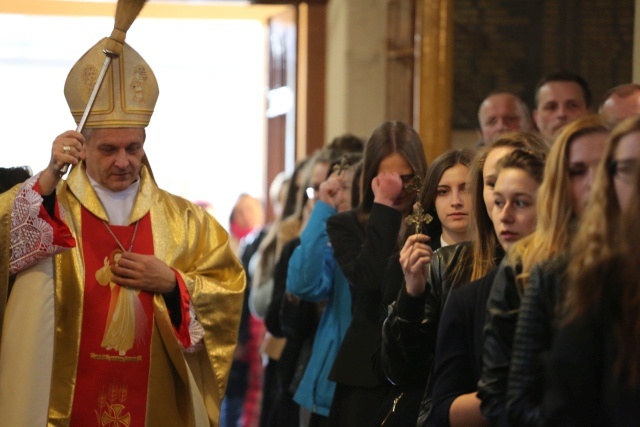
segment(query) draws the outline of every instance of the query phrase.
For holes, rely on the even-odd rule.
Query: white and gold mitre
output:
[[[112,59],[84,128],[101,128],[146,127],[150,121],[159,93],[157,81],[153,72],[144,59],[128,44],[124,43],[121,54]],[[104,51],[110,39],[105,37],[85,53],[72,68],[67,77],[64,90],[66,100],[77,124],[79,123],[91,94],[105,59]]]

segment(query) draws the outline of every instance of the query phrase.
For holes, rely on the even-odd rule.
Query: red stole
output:
[[[153,321],[153,294],[146,292],[139,292],[121,287],[109,282],[109,264],[121,249],[102,221],[82,207],[82,242],[85,271],[85,281],[82,326],[75,389],[70,426],[145,427],[151,336]],[[142,254],[154,254],[150,215],[146,214],[140,221],[131,252]],[[109,226],[123,246],[128,250],[132,240],[135,224],[128,226]]]

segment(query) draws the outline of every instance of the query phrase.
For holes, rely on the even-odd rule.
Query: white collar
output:
[[[138,179],[126,189],[121,191],[115,192],[105,187],[100,184],[87,174],[89,180],[105,210],[109,219],[110,224],[115,225],[129,225],[129,218],[133,207],[133,203],[140,187],[140,179]]]

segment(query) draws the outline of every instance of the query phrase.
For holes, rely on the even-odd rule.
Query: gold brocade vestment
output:
[[[217,426],[221,401],[223,396],[235,347],[242,306],[245,279],[242,267],[228,245],[228,236],[219,224],[202,209],[185,200],[159,189],[143,166],[140,187],[129,220],[132,224],[149,213],[152,228],[154,255],[175,270],[187,287],[198,320],[204,329],[203,347],[192,353],[184,353],[176,337],[162,295],[153,295],[153,325],[151,343],[146,426],[200,426],[203,414],[209,425]],[[47,417],[49,426],[68,426],[72,407],[81,329],[85,271],[82,256],[83,240],[91,238],[91,230],[82,230],[82,207],[100,219],[109,220],[81,165],[74,168],[66,181],[61,181],[57,189],[57,200],[66,212],[66,222],[76,239],[76,247],[53,256],[53,311],[45,315],[51,316],[55,325],[52,350],[51,390]],[[4,316],[8,298],[8,280],[10,216],[13,192],[0,196],[0,259],[5,267],[0,270],[0,317],[7,328],[8,321]],[[20,366],[20,361],[0,361],[0,365]],[[3,335],[2,346],[8,345]]]

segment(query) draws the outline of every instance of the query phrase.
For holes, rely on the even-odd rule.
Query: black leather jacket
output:
[[[566,257],[552,259],[534,267],[530,273],[524,293],[517,322],[508,381],[507,398],[507,419],[512,426],[538,426],[541,420],[541,406],[545,386],[544,381],[545,366],[544,362],[551,347],[556,328],[555,321],[557,311],[560,307],[564,294],[564,286],[567,261]]]
[[[622,286],[625,281],[625,268],[628,261],[627,257],[614,256],[600,260],[587,273],[594,275],[602,288],[602,294],[598,301],[592,304],[583,314],[558,328],[548,356],[541,426],[550,427],[604,427],[637,426],[640,419],[640,386],[629,386],[628,369],[621,374],[614,367],[620,360],[620,336],[615,331],[625,310],[620,303],[624,296]],[[626,336],[624,342],[637,341],[637,336]],[[638,281],[637,274],[633,280]]]
[[[422,297],[408,296],[404,284],[401,288],[397,301],[390,305],[387,317],[383,325],[382,362],[385,373],[390,381],[397,385],[413,384],[421,382],[425,384],[433,364],[439,319],[450,290],[468,282],[471,269],[467,267],[459,277],[453,277],[454,270],[466,252],[472,249],[471,243],[465,242],[459,244],[445,247],[436,251],[430,265],[427,290]]]
[[[506,256],[500,265],[492,286],[487,306],[487,315],[484,333],[483,363],[481,376],[478,386],[478,396],[481,400],[481,411],[492,426],[507,426],[506,413],[506,394],[508,377],[510,366],[513,340],[522,294],[520,287],[516,283],[516,278],[522,271],[521,265],[512,265]]]

